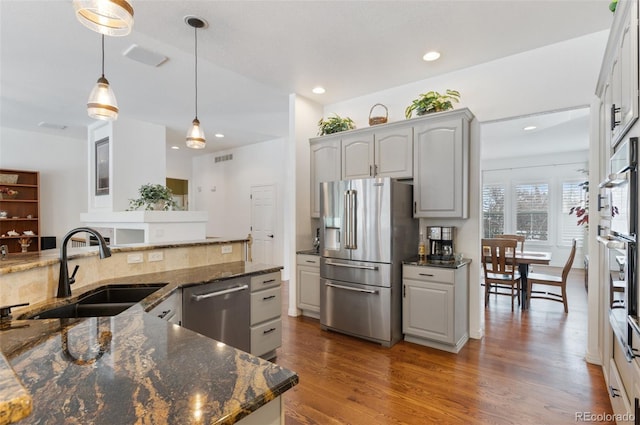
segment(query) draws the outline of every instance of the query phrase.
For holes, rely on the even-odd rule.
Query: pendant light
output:
[[[102,75],[97,81],[96,85],[90,93],[87,107],[88,115],[92,118],[103,120],[116,120],[119,111],[114,93],[111,88],[108,81],[104,75],[104,34],[101,35],[102,47]]]
[[[131,5],[125,0],[73,0],[73,5],[77,18],[83,25],[96,32],[110,36],[126,36],[131,32],[133,25],[133,19],[134,11]]]
[[[193,149],[204,149],[206,145],[205,135],[197,116],[197,110],[198,102],[197,98],[198,90],[197,79],[198,75],[197,58],[197,29],[206,27],[206,22],[199,18],[191,16],[187,16],[184,21],[190,26],[194,28],[195,50],[195,117],[192,123],[192,125],[187,134],[186,141],[186,146]]]

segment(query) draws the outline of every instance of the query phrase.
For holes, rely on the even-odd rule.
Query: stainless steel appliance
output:
[[[391,346],[402,338],[401,319],[401,261],[409,257],[415,256],[418,243],[418,222],[412,215],[412,188],[410,184],[386,178],[375,178],[321,183],[320,192],[321,225],[320,252],[321,256],[320,271],[321,278],[320,315],[321,327],[377,342],[386,346]]]
[[[453,263],[455,258],[454,255],[454,232],[455,228],[453,227],[429,226],[427,232],[430,243],[429,248],[430,252],[427,256],[427,260],[436,263]]]
[[[241,350],[250,352],[251,346],[250,321],[250,278],[236,278],[232,279],[183,288],[182,321],[184,327]]]
[[[610,272],[610,300],[609,319],[616,334],[627,350],[627,354],[630,358],[635,356],[635,350],[632,346],[634,327],[636,332],[640,336],[640,323],[638,317],[638,308],[640,304],[637,279],[637,232],[638,210],[637,138],[629,138],[619,144],[611,158],[611,176],[599,185],[608,189],[610,197],[611,219],[606,236],[608,241]]]

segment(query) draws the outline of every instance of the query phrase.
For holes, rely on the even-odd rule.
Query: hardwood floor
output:
[[[575,416],[581,412],[608,414],[612,412],[600,366],[588,364],[585,360],[587,311],[583,272],[574,270],[570,275],[569,292],[569,313],[565,315],[562,304],[543,300],[532,300],[531,310],[510,312],[510,297],[491,297],[489,306],[486,310],[486,334],[482,340],[472,340],[456,355],[402,341],[390,348],[320,329],[319,321],[304,317],[292,318],[283,313],[283,345],[278,351],[277,363],[299,373],[300,383],[285,394],[286,425],[335,424],[365,425],[384,424],[565,424],[580,422]]]

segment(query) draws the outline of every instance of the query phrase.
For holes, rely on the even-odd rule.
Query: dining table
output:
[[[521,278],[521,299],[520,301],[522,310],[527,309],[528,304],[527,301],[527,278],[529,270],[529,266],[533,264],[545,265],[549,265],[551,260],[551,252],[531,251],[525,251],[521,252],[517,251],[515,256],[515,260],[517,263]]]

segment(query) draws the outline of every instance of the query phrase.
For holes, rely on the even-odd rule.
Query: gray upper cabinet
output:
[[[415,124],[413,129],[414,135],[414,217],[437,218],[468,218],[469,138],[469,123],[473,116],[467,108],[442,114],[436,118]]]
[[[349,179],[375,177],[413,178],[413,134],[411,126],[401,125],[395,125],[388,127],[378,127],[365,132],[347,136],[342,138],[342,179]]]
[[[366,132],[343,137],[342,142],[342,179],[346,180],[348,179],[367,178],[372,176],[374,164],[374,138],[373,133]]]
[[[610,142],[611,147],[615,147],[638,118],[638,20],[637,1],[621,2],[616,13],[616,18],[621,19],[612,29],[605,60],[605,65],[602,71],[606,76],[606,80],[602,86],[605,87],[602,98],[605,102]]]
[[[311,217],[320,217],[320,212],[319,183],[327,181],[341,180],[341,141],[340,137],[328,137],[321,140],[318,139],[311,141],[310,149],[310,153],[311,205]]]

